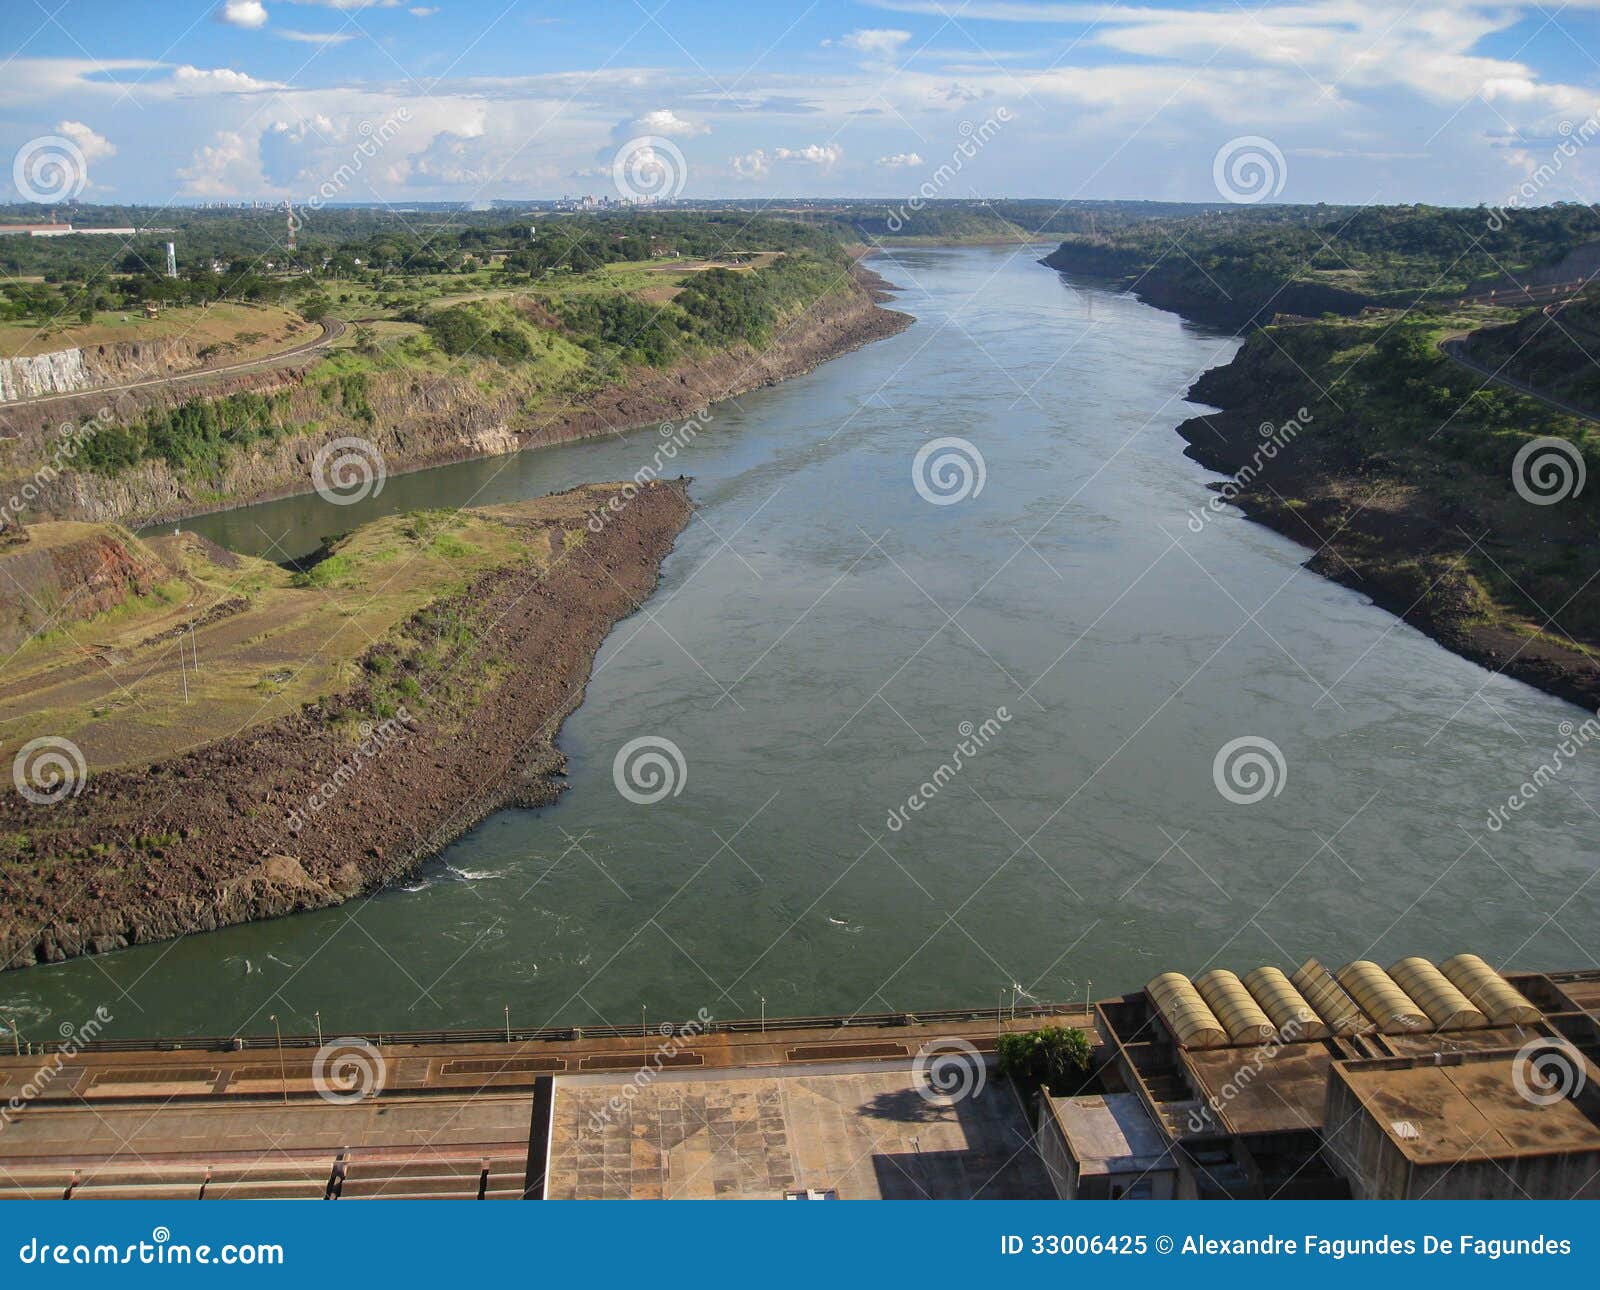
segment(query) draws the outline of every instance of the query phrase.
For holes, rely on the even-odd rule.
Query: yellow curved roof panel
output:
[[[1227,1046],[1229,1038],[1227,1032],[1187,977],[1175,972],[1169,972],[1155,978],[1146,987],[1147,993],[1180,1045],[1191,1048],[1210,1048]]]
[[[1495,1025],[1525,1025],[1537,1023],[1542,1019],[1542,1012],[1477,954],[1460,953],[1440,964],[1440,971],[1461,993]]]
[[[1429,1028],[1429,1019],[1425,1011],[1376,963],[1366,960],[1357,960],[1340,969],[1336,975],[1338,981],[1383,1034],[1411,1033]]]
[[[1214,969],[1195,979],[1193,984],[1200,996],[1222,1024],[1233,1044],[1254,1044],[1273,1040],[1277,1032],[1271,1020],[1236,974],[1226,969]]]
[[[1292,1042],[1325,1038],[1330,1030],[1306,999],[1281,969],[1262,965],[1243,977],[1243,983],[1284,1040]]]
[[[1441,1030],[1484,1029],[1489,1023],[1488,1017],[1478,1008],[1427,958],[1412,956],[1400,960],[1390,967],[1389,975],[1423,1010],[1434,1027]]]

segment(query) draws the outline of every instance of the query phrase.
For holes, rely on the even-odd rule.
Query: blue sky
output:
[[[835,195],[901,197],[919,189],[964,148],[958,176],[938,180],[938,195],[1217,200],[1217,153],[1241,137],[1268,143],[1283,201],[1502,203],[1567,140],[1585,139],[1540,186],[1535,201],[1600,199],[1600,0],[1265,0],[1152,0],[1123,4],[1062,0],[794,0],[781,4],[665,0],[517,3],[500,0],[166,0],[6,0],[0,58],[0,155],[12,159],[38,139],[67,139],[84,161],[82,199],[165,203],[222,199],[457,200],[617,193],[619,152],[644,164],[631,175],[678,186],[685,197]],[[0,194],[17,195],[15,167],[0,169]]]

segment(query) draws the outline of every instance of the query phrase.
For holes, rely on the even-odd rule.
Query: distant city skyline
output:
[[[17,6],[0,55],[0,200],[55,199],[153,204],[291,199],[339,204],[675,195],[691,200],[779,197],[993,197],[1494,205],[1597,200],[1600,189],[1600,0],[1550,4],[1425,0],[1406,6],[1369,0],[1120,4],[979,0],[823,0],[805,7],[603,0],[582,6],[456,0],[250,0],[160,5],[73,0],[58,9]]]

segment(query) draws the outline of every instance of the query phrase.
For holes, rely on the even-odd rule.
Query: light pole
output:
[[[761,996],[760,1001],[761,1012],[760,1031],[764,1035],[765,1029],[765,997]]]
[[[282,1043],[281,1028],[276,1014],[269,1014],[274,1026],[277,1039],[277,1046],[280,1065],[280,1085],[283,1102],[288,1104],[286,1070]]]
[[[319,1050],[323,1046],[324,1042],[320,1018],[320,1012],[319,1010],[314,1013]]]
[[[504,1006],[505,1030],[506,1041],[509,1045],[511,1041],[511,1031],[509,1021],[509,1005]]]

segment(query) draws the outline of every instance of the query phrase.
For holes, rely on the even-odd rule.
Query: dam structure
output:
[[[866,1015],[554,1028],[496,1030],[326,1036],[319,1034],[31,1045],[17,1035],[0,1063],[0,1198],[604,1199],[713,1198],[866,1199],[1600,1197],[1600,970],[1501,974],[1471,954],[1447,960],[1345,965],[1161,975],[1142,990],[1092,1003]],[[1004,1036],[1075,1027],[1091,1038],[1089,1063],[1063,1086],[1028,1088],[995,1068]]]

